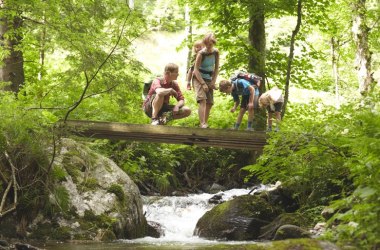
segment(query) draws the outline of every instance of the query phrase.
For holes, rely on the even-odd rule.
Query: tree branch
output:
[[[292,65],[294,54],[295,38],[298,33],[300,29],[302,17],[302,0],[298,0],[297,9],[297,23],[295,28],[292,33],[291,39],[290,50],[288,58],[287,73],[286,75],[285,90],[284,104],[282,112],[282,117],[285,115],[287,103],[288,102],[289,92],[290,76]]]
[[[83,100],[88,89],[91,83],[95,78],[102,68],[106,63],[109,59],[116,49],[121,40],[122,35],[123,35],[127,20],[128,20],[129,16],[129,14],[125,19],[120,33],[116,42],[116,43],[107,56],[97,69],[96,71],[90,79],[88,79],[86,72],[84,72],[86,79],[86,85],[79,99],[68,111],[65,116],[63,121],[64,123],[67,121],[68,117],[72,111],[73,111],[80,105]]]
[[[12,178],[9,182],[7,187],[3,195],[0,207],[0,217],[1,217],[10,212],[16,209],[17,204],[18,200],[18,187],[16,179],[16,168],[12,162],[11,158],[10,157],[6,151],[5,150],[4,154],[7,160],[11,167],[12,177]],[[6,199],[10,190],[12,186],[13,183],[13,187],[14,195],[13,193],[14,198],[13,201],[13,205],[7,210],[3,212],[3,209],[5,205]]]

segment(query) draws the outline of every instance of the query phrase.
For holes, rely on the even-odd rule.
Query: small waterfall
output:
[[[207,211],[209,211],[215,205],[208,202],[210,198],[216,195],[221,196],[223,201],[229,200],[236,196],[244,195],[249,193],[253,193],[268,188],[263,185],[253,190],[251,189],[234,189],[214,194],[202,193],[204,194],[193,194],[186,196],[168,196],[164,197],[154,196],[147,196],[143,197],[145,215],[148,221],[158,222],[162,226],[165,233],[165,236],[158,239],[155,239],[148,237],[138,241],[175,242],[190,242],[194,243],[207,241],[192,235],[197,222]]]

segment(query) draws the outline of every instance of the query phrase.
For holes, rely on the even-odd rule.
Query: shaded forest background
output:
[[[170,59],[181,65],[182,81],[191,56],[191,44],[209,30],[215,33],[218,41],[217,46],[221,53],[221,78],[228,78],[233,71],[243,68],[265,78],[261,93],[275,85],[284,90],[286,104],[284,109],[281,133],[272,133],[262,156],[252,165],[248,162],[249,152],[206,148],[97,140],[88,140],[89,145],[116,161],[120,167],[130,175],[143,192],[156,192],[167,195],[176,190],[197,191],[210,182],[240,186],[257,182],[270,183],[278,180],[293,188],[293,194],[302,206],[301,212],[319,220],[321,211],[327,206],[335,213],[329,221],[330,231],[324,236],[330,240],[363,248],[379,248],[380,180],[379,78],[380,52],[380,3],[375,0],[319,0],[211,1],[187,0],[169,1],[155,0],[128,2],[115,0],[95,1],[91,0],[76,1],[9,0],[0,2],[0,55],[2,63],[0,69],[0,153],[0,219],[17,210],[21,212],[47,207],[49,194],[54,194],[53,180],[60,177],[51,166],[61,138],[69,135],[56,125],[59,120],[74,119],[145,123],[149,122],[140,109],[143,79],[159,72]],[[226,112],[232,105],[230,97],[216,94],[216,104],[209,119],[212,128],[230,128],[236,115]],[[158,44],[162,41],[167,44],[178,38],[177,34],[184,34],[180,44],[173,43],[173,50],[187,57],[169,58],[164,54],[152,58],[156,51],[146,50],[143,56],[139,44],[150,41]],[[198,126],[196,111],[190,118],[172,122],[172,126]],[[255,128],[261,130],[265,125],[265,112],[257,111]],[[196,108],[191,92],[186,92],[187,103],[195,112]],[[151,68],[143,57],[160,62]],[[316,97],[313,93],[325,93]]]

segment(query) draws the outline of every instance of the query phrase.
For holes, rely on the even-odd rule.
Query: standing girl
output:
[[[197,40],[193,45],[193,55],[190,63],[191,65],[192,66],[188,69],[186,78],[187,80],[187,90],[191,90],[191,83],[193,76],[195,60],[196,60],[196,57],[199,51],[203,49],[204,46],[202,40]]]
[[[200,128],[208,128],[208,120],[210,113],[212,107],[214,102],[213,97],[213,90],[216,89],[215,83],[219,72],[219,51],[213,46],[217,43],[215,37],[213,33],[209,33],[203,38],[203,43],[205,47],[197,54],[194,69],[194,76],[195,76],[193,80],[195,93],[196,95],[196,100],[198,104],[198,112],[200,124]]]

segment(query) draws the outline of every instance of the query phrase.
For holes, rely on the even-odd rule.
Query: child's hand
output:
[[[171,95],[175,98],[179,97],[178,96],[178,93],[173,89],[171,91]]]
[[[187,84],[187,90],[191,90],[191,85],[189,81]]]
[[[202,86],[203,90],[207,93],[209,90],[209,89],[207,85],[208,84],[203,84]]]
[[[215,84],[211,84],[210,88],[211,86],[211,90],[212,89],[216,90],[217,88]]]

